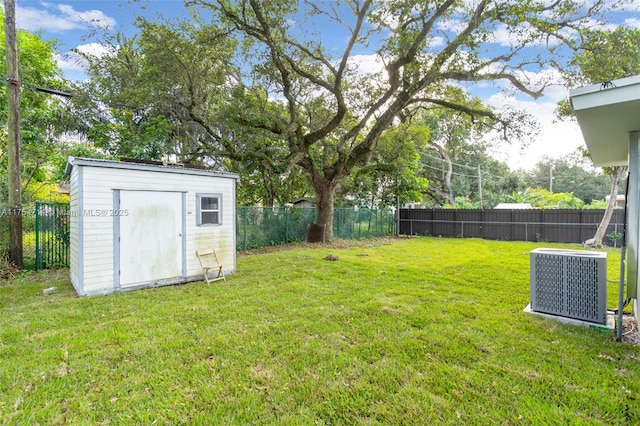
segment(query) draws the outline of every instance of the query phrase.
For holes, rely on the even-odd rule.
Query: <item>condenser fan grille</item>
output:
[[[580,251],[556,249],[537,249],[532,251],[530,260],[531,294],[531,309],[535,311],[598,323],[606,325],[606,253],[586,251]]]

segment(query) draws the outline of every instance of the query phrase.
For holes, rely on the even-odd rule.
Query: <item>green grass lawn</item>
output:
[[[209,286],[201,282],[90,298],[77,298],[64,270],[21,275],[13,282],[0,282],[0,421],[4,424],[334,424],[489,424],[582,424],[627,425],[640,423],[640,347],[615,342],[615,333],[561,324],[522,312],[529,301],[529,252],[536,247],[559,245],[462,239],[415,238],[366,242],[344,248],[321,245],[240,257],[235,275]],[[609,280],[617,280],[619,252],[609,251]],[[609,307],[617,304],[615,281],[609,291]],[[45,297],[41,289],[56,285],[59,292]],[[323,260],[329,254],[339,257],[338,261]]]

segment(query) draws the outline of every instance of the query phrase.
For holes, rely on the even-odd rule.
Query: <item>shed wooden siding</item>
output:
[[[79,252],[79,222],[80,218],[74,213],[70,213],[74,215],[70,217],[70,250],[69,254],[70,258],[70,264],[75,265],[80,265]],[[78,184],[80,169],[78,168],[73,168],[70,177],[70,212],[76,212],[80,211],[79,202],[79,189]],[[80,269],[77,267],[70,269],[70,278],[73,285],[77,292],[81,292],[81,284]]]
[[[186,274],[183,281],[191,281],[203,277],[195,252],[198,249],[214,247],[217,251],[226,274],[235,270],[235,178],[180,173],[180,169],[168,170],[160,168],[156,170],[141,170],[117,167],[83,165],[73,167],[73,173],[81,168],[82,175],[78,187],[82,194],[82,205],[76,202],[75,224],[76,228],[82,222],[81,243],[82,254],[73,258],[72,262],[82,260],[82,276],[78,278],[81,283],[79,294],[94,294],[108,291],[114,287],[114,241],[114,227],[117,217],[110,215],[97,215],[98,211],[112,212],[114,208],[114,190],[185,192],[186,250]],[[198,193],[217,194],[222,195],[222,224],[211,226],[196,226],[196,197]]]

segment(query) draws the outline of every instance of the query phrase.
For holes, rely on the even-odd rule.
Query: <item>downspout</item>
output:
[[[627,213],[627,201],[628,197],[631,168],[629,168],[625,188],[625,205],[623,215],[623,225],[621,249],[620,272],[619,283],[618,306],[618,324],[616,332],[616,341],[620,342],[622,339],[623,317],[624,299],[625,267],[626,245],[626,235]]]

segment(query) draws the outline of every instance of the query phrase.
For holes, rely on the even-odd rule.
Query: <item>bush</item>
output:
[[[4,280],[11,279],[15,277],[18,271],[17,267],[5,257],[1,255],[0,260],[0,280]]]

